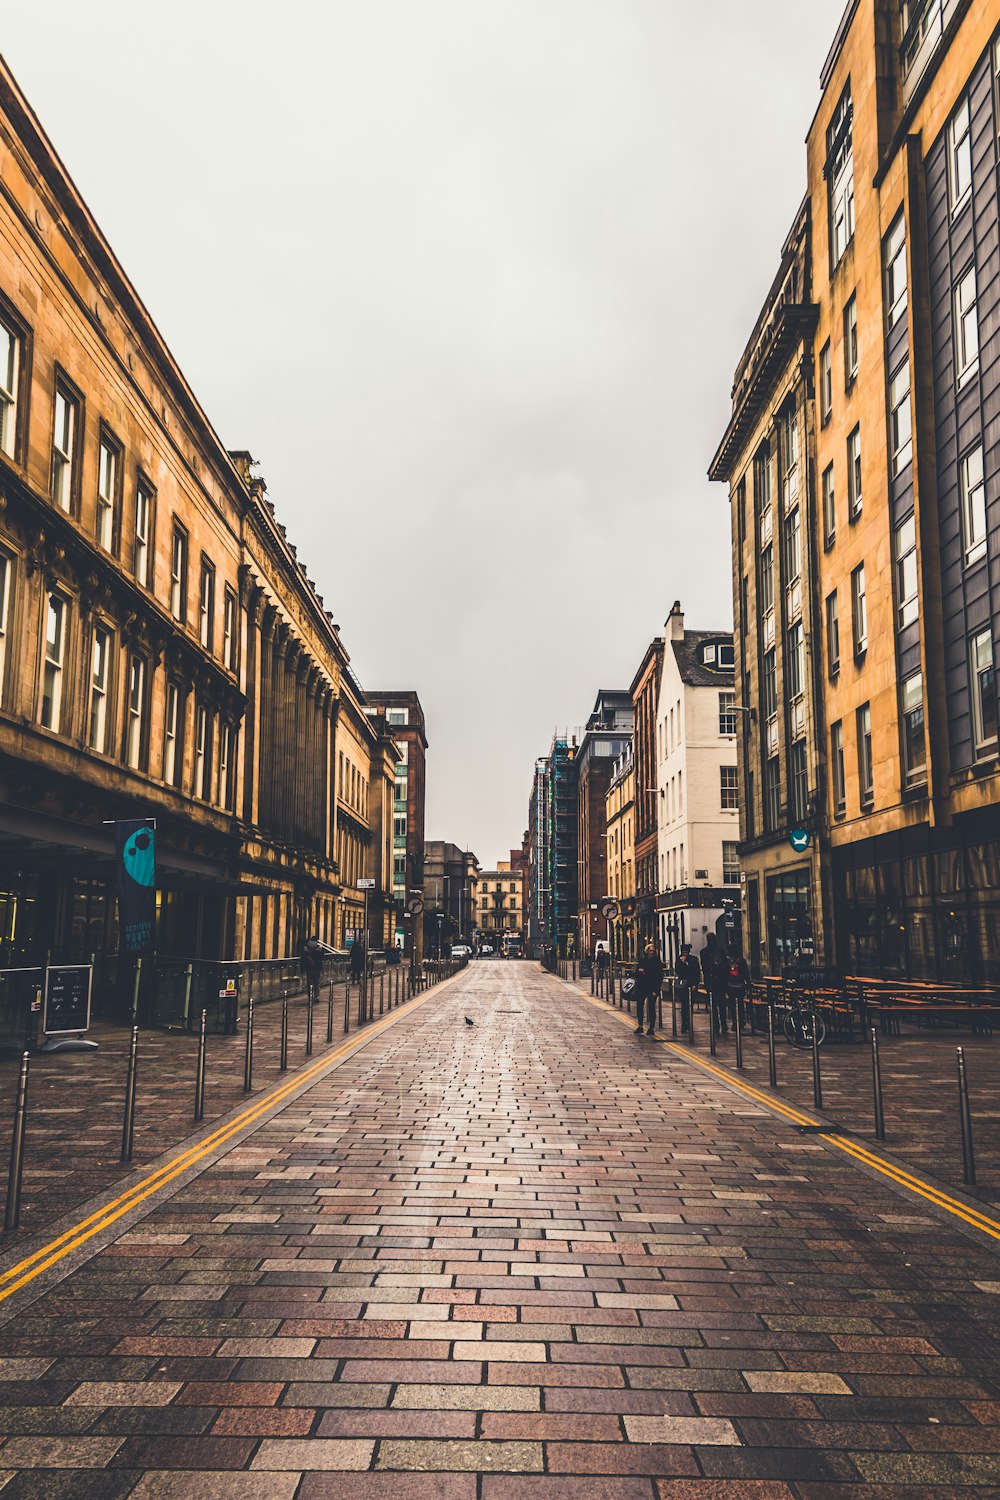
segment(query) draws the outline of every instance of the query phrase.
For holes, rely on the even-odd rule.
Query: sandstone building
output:
[[[376,945],[389,938],[391,806],[398,751],[384,722],[371,719],[337,627],[292,547],[248,453],[227,452],[11,75],[0,64],[0,962],[30,962],[49,952],[69,960],[116,947],[112,828],[115,818],[155,816],[158,838],[157,952],[192,957],[263,957],[293,953],[309,930],[338,946],[359,922],[358,878],[377,878],[369,938]]]

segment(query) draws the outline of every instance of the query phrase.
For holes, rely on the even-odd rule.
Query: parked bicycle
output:
[[[794,999],[790,1001],[783,1020],[783,1027],[786,1038],[791,1045],[806,1050],[812,1050],[815,1035],[816,1046],[822,1045],[826,1035],[826,1026],[817,1012],[801,1001]]]

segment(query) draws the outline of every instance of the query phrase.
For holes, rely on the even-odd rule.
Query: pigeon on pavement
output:
[[[465,1018],[465,1022],[468,1026],[472,1026],[475,1024],[467,1015]]]

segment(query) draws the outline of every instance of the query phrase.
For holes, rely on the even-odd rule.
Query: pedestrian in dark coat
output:
[[[361,940],[356,938],[351,948],[350,957],[350,975],[352,981],[359,982],[365,973],[365,949],[364,944]]]
[[[662,987],[664,969],[656,951],[655,945],[651,941],[646,944],[643,956],[636,968],[635,981],[636,1017],[637,1021],[636,1030],[637,1034],[642,1034],[644,1009],[647,1021],[647,1035],[652,1036],[654,1032],[656,1002]]]
[[[680,956],[675,967],[681,1003],[681,1026],[684,1033],[690,1032],[690,1013],[698,993],[701,970],[697,959],[693,956],[691,943],[682,944]]]
[[[750,981],[748,964],[737,946],[729,947],[725,960],[726,994],[730,1020],[735,1029],[738,1006],[741,1024],[746,1024],[746,998]]]
[[[701,968],[706,990],[709,996],[713,1027],[719,1033],[725,1034],[728,1030],[725,1011],[727,961],[715,934],[710,932],[701,954]]]
[[[315,936],[311,936],[304,942],[300,956],[300,962],[302,971],[306,980],[307,993],[312,1000],[318,996],[318,989],[323,960],[326,954],[325,945]]]

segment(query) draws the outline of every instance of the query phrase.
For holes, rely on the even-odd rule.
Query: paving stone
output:
[[[380,1469],[457,1471],[521,1473],[540,1472],[543,1467],[543,1449],[541,1443],[523,1442],[500,1442],[448,1440],[432,1441],[389,1439],[380,1443],[377,1464]]]
[[[83,1382],[67,1397],[64,1406],[108,1407],[167,1406],[182,1387],[179,1382],[153,1381],[142,1382],[127,1381],[113,1382]]]
[[[624,1420],[625,1430],[630,1441],[635,1443],[733,1445],[740,1445],[741,1440],[733,1424],[726,1419],[709,1417],[679,1417],[627,1416]]]
[[[260,1445],[252,1461],[251,1470],[305,1471],[326,1470],[363,1470],[369,1467],[375,1447],[374,1442],[361,1439],[345,1440],[313,1438],[305,1440],[289,1439],[266,1439]]]
[[[293,1500],[301,1475],[290,1473],[219,1473],[208,1471],[146,1471],[129,1494],[137,1500]]]

